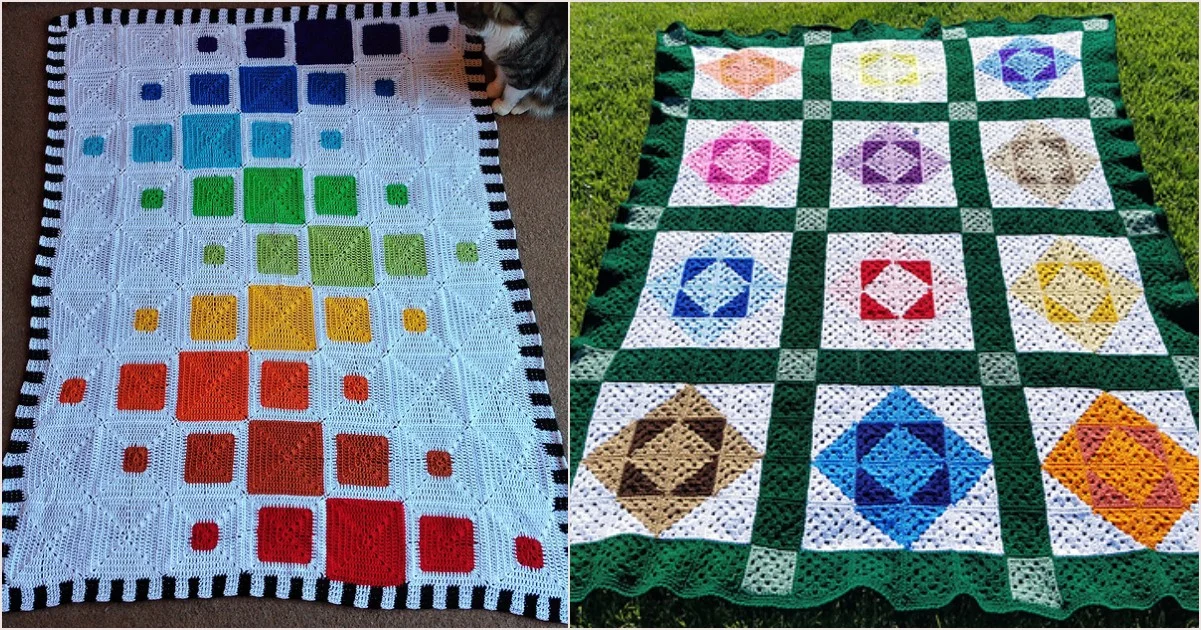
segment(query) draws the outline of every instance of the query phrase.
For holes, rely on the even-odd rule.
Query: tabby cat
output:
[[[484,39],[486,54],[496,65],[496,77],[487,87],[487,96],[493,99],[492,108],[497,115],[529,113],[538,116],[548,116],[567,106],[568,48],[568,3],[456,3],[460,23]]]

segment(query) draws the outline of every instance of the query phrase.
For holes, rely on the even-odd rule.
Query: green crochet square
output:
[[[1015,600],[1058,609],[1063,603],[1058,588],[1054,564],[1052,558],[1008,558],[1008,570],[1011,595]]]
[[[305,219],[303,176],[301,168],[266,168],[256,167],[244,169],[243,175],[244,185],[244,215],[247,223],[268,223],[303,224]]]
[[[587,347],[582,347],[572,361],[570,367],[570,379],[574,381],[602,381],[605,373],[617,351]]]
[[[751,546],[741,588],[745,591],[758,594],[788,595],[792,592],[797,558],[796,551],[786,551],[757,546]]]
[[[1018,368],[1018,364],[1015,354],[1006,352],[982,353],[978,355],[981,385],[990,386],[1017,386],[1021,384]]]
[[[142,191],[140,201],[141,209],[148,210],[161,209],[164,204],[164,191],[160,188],[147,188]]]
[[[357,192],[356,181],[353,176],[315,176],[314,181],[315,210],[317,214],[324,215],[357,216]]]
[[[459,261],[465,263],[473,263],[478,262],[479,257],[478,252],[478,248],[476,244],[472,242],[461,242],[456,244],[456,256]]]
[[[297,275],[299,271],[298,238],[292,234],[281,234],[267,233],[257,235],[256,249],[257,267],[259,274]]]
[[[235,207],[234,194],[234,180],[232,176],[210,176],[208,177],[198,177],[193,180],[193,199],[192,210],[194,216],[203,217],[220,217],[233,216]]]
[[[1181,355],[1172,357],[1175,366],[1184,389],[1197,389],[1199,378],[1201,378],[1198,365],[1198,357]]]
[[[385,266],[386,272],[392,276],[426,276],[428,272],[424,237],[419,234],[405,234],[401,235],[385,235],[383,239]]]
[[[407,205],[409,203],[407,187],[403,184],[388,184],[386,188],[387,204],[399,207]]]
[[[310,261],[313,285],[322,286],[361,287],[373,287],[375,283],[373,258],[370,231],[365,227],[321,226],[308,226]]]
[[[222,266],[225,262],[225,247],[219,244],[211,243],[204,246],[203,251],[203,261],[205,265]]]
[[[817,370],[818,354],[816,350],[800,350],[782,349],[780,353],[777,380],[784,381],[812,381],[816,378]]]

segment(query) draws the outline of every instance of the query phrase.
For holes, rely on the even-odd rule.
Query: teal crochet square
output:
[[[236,168],[242,166],[241,151],[241,122],[238,114],[193,114],[183,116],[183,165],[185,169],[206,168]]]
[[[251,155],[256,158],[267,158],[286,159],[292,157],[292,125],[285,122],[256,121],[251,124]]]

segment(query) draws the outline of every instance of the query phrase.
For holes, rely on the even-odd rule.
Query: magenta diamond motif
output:
[[[837,167],[859,181],[867,188],[892,204],[898,204],[906,198],[920,185],[928,181],[948,165],[948,160],[922,144],[913,133],[897,125],[890,123],[880,128],[856,147],[839,157],[836,162]]]
[[[759,129],[750,123],[742,123],[701,146],[685,157],[684,162],[705,181],[713,192],[735,205],[739,205],[757,190],[772,182],[798,162],[797,158],[779,146]]]

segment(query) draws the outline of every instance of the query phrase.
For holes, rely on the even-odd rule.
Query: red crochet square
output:
[[[452,455],[449,452],[440,450],[429,450],[426,455],[426,463],[427,471],[431,476],[438,477],[450,477],[453,473]]]
[[[520,565],[533,569],[542,569],[544,565],[544,558],[542,544],[536,539],[524,535],[516,537],[515,542],[515,551],[517,560]]]
[[[216,483],[231,483],[233,479],[235,436],[231,434],[192,433],[187,435],[184,472],[185,483],[195,484]]]
[[[369,382],[365,377],[355,374],[351,374],[343,376],[343,395],[348,400],[361,403],[369,400]]]
[[[405,583],[405,532],[404,509],[402,502],[355,499],[332,499],[327,500],[327,574],[329,579],[370,586],[396,586]]]
[[[389,480],[389,443],[387,437],[376,435],[338,434],[336,438],[337,455],[336,459],[338,484],[375,487],[387,487]]]
[[[176,418],[187,421],[216,420],[234,421],[248,419],[249,356],[247,352],[181,352]]]
[[[217,547],[219,540],[219,528],[216,523],[209,521],[201,521],[193,524],[191,531],[190,546],[194,551],[205,552],[212,551]]]
[[[265,408],[292,410],[306,410],[309,406],[309,367],[305,362],[263,361],[261,368],[260,391],[260,404]]]
[[[323,459],[322,426],[319,422],[251,421],[249,425],[248,492],[252,494],[270,494],[318,496],[323,494]]]
[[[313,548],[313,513],[309,508],[287,507],[263,507],[258,511],[257,541],[257,558],[263,562],[275,562],[297,564],[307,564],[311,561]]]
[[[165,407],[167,368],[166,364],[125,364],[120,367],[118,389],[117,406],[118,410],[129,411],[135,410],[158,411]]]
[[[470,519],[461,517],[433,516],[422,516],[419,520],[419,549],[421,570],[427,572],[468,573],[474,569],[475,555],[474,524]]]
[[[148,466],[148,449],[144,446],[133,445],[125,448],[123,454],[122,468],[124,472],[136,474],[145,472]]]

